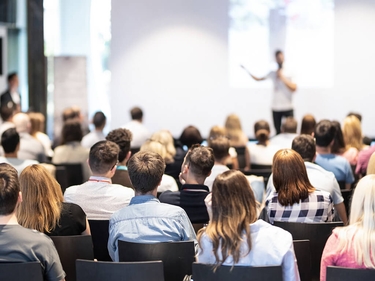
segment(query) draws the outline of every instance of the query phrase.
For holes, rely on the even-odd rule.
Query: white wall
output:
[[[253,136],[253,125],[256,120],[263,119],[271,120],[270,101],[272,90],[262,89],[234,89],[229,87],[228,72],[228,0],[158,0],[140,0],[134,1],[112,0],[112,35],[110,68],[112,72],[111,93],[112,128],[118,127],[129,121],[129,109],[136,105],[142,107],[145,113],[145,123],[152,132],[166,127],[177,137],[184,127],[191,124],[197,126],[205,137],[211,126],[224,123],[226,116],[231,113],[237,113],[240,117],[245,131],[249,136]],[[294,100],[296,117],[299,121],[305,113],[313,113],[317,119],[325,118],[342,120],[349,111],[361,112],[363,116],[363,127],[366,134],[375,137],[375,126],[371,125],[375,117],[373,94],[375,90],[374,68],[375,64],[375,40],[372,35],[375,28],[375,2],[371,0],[340,0],[335,2],[335,47],[334,54],[335,76],[334,87],[330,89],[299,89]]]

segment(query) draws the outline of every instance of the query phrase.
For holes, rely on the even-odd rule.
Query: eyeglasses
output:
[[[113,167],[112,166],[111,171],[113,169],[117,166],[118,166],[119,163],[118,159],[117,161]]]

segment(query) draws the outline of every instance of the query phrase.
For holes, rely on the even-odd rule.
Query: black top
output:
[[[122,185],[126,187],[130,187],[130,188],[134,189],[132,183],[131,183],[129,175],[127,170],[116,170],[114,175],[111,179],[113,184],[118,184]]]
[[[192,184],[186,184],[182,186],[182,190],[178,192],[166,191],[161,194],[159,198],[161,202],[179,206],[185,210],[192,224],[193,223],[207,223],[209,220],[209,218],[204,200],[209,193],[209,189],[206,185]]]
[[[176,150],[176,154],[174,157],[174,162],[167,164],[166,165],[165,171],[164,173],[173,177],[176,181],[180,190],[182,186],[179,180],[179,175],[181,171],[181,167],[183,163],[184,159],[185,156],[187,152],[182,149],[183,148],[177,147]]]
[[[51,236],[61,236],[80,235],[86,228],[86,215],[80,206],[73,203],[62,202],[62,207],[60,219],[58,225],[54,230],[49,233],[45,233],[46,235]]]

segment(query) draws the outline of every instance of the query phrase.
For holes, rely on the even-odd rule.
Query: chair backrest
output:
[[[328,266],[327,269],[326,280],[329,281],[337,281],[368,280],[375,280],[375,270],[373,269],[357,269],[340,267]]]
[[[77,281],[139,281],[143,280],[164,281],[163,268],[163,264],[161,261],[145,262],[99,262],[83,260],[76,260],[76,269]]]
[[[272,165],[263,165],[255,164],[251,164],[251,170],[255,169],[256,170],[272,170]]]
[[[0,280],[13,281],[25,280],[32,281],[43,281],[43,277],[42,268],[40,262],[34,261],[36,262],[20,262],[18,263],[0,262]]]
[[[338,181],[339,186],[341,190],[344,189],[346,189],[346,182],[344,181]]]
[[[239,166],[240,169],[244,169],[246,166],[246,147],[244,146],[240,146],[242,147],[234,147],[236,151],[237,154],[237,158]]]
[[[319,278],[320,274],[320,262],[322,253],[326,242],[328,238],[331,234],[333,229],[339,226],[343,226],[342,222],[313,223],[305,223],[283,222],[279,222],[275,221],[274,225],[282,228],[292,234],[294,240],[302,240],[306,239],[310,240],[311,260],[311,274],[312,278]]]
[[[219,266],[214,273],[212,265],[197,263],[193,263],[193,280],[196,281],[245,281],[251,280],[252,281],[282,281],[282,270],[281,266],[258,267],[238,266]]]
[[[311,281],[311,258],[310,245],[310,241],[308,240],[294,240],[293,242],[295,255],[297,260],[298,268],[301,281]]]
[[[63,166],[56,166],[55,177],[57,181],[60,185],[63,194],[65,192],[66,188],[70,187],[69,186],[67,176],[67,172],[65,167]]]
[[[100,261],[112,261],[112,260],[109,255],[107,246],[109,235],[109,220],[89,220],[90,229],[94,248],[94,258]]]
[[[185,275],[191,275],[192,269],[192,264],[195,259],[195,253],[194,242],[190,241],[168,242],[147,244],[145,243],[134,243],[119,240],[118,243],[119,257],[119,261],[123,262],[146,261],[152,261],[159,260],[163,261],[165,281],[183,280]]]
[[[61,164],[53,164],[57,167],[63,167],[65,168],[66,176],[66,183],[68,186],[78,185],[83,183],[83,171],[82,164],[80,163],[63,163]],[[62,184],[59,181],[60,185]]]
[[[76,259],[94,260],[93,246],[92,239],[90,235],[78,235],[74,236],[50,236],[54,243],[58,253],[64,270],[66,274],[66,281],[76,281],[76,272],[75,263]]]
[[[344,203],[346,210],[347,215],[349,218],[350,211],[351,201],[353,193],[353,190],[341,190],[341,193],[344,199]]]

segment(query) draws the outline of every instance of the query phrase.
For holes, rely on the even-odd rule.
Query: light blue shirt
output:
[[[241,256],[239,262],[234,265],[239,266],[282,266],[283,280],[288,280],[299,281],[300,279],[296,260],[293,247],[293,241],[290,233],[278,227],[273,226],[261,220],[259,220],[250,225],[251,239],[251,250],[248,254],[248,248],[245,236],[241,245]],[[197,258],[198,263],[214,264],[216,260],[213,251],[213,246],[212,242],[205,233],[201,237],[200,242],[200,246]],[[232,255],[222,264],[232,266],[233,262]],[[221,250],[220,247],[217,252],[221,260]]]
[[[345,183],[350,183],[350,184],[354,182],[354,178],[352,169],[348,161],[343,157],[338,155],[332,154],[318,154],[316,157],[315,162],[320,166],[324,168],[324,169],[333,173],[338,181],[345,181]]]
[[[140,195],[132,198],[129,205],[113,214],[110,220],[109,228],[108,251],[113,261],[119,262],[118,245],[118,240],[140,243],[151,243],[194,240],[196,245],[196,235],[193,227],[185,211],[181,208],[177,206],[161,203],[158,199],[151,195]]]

